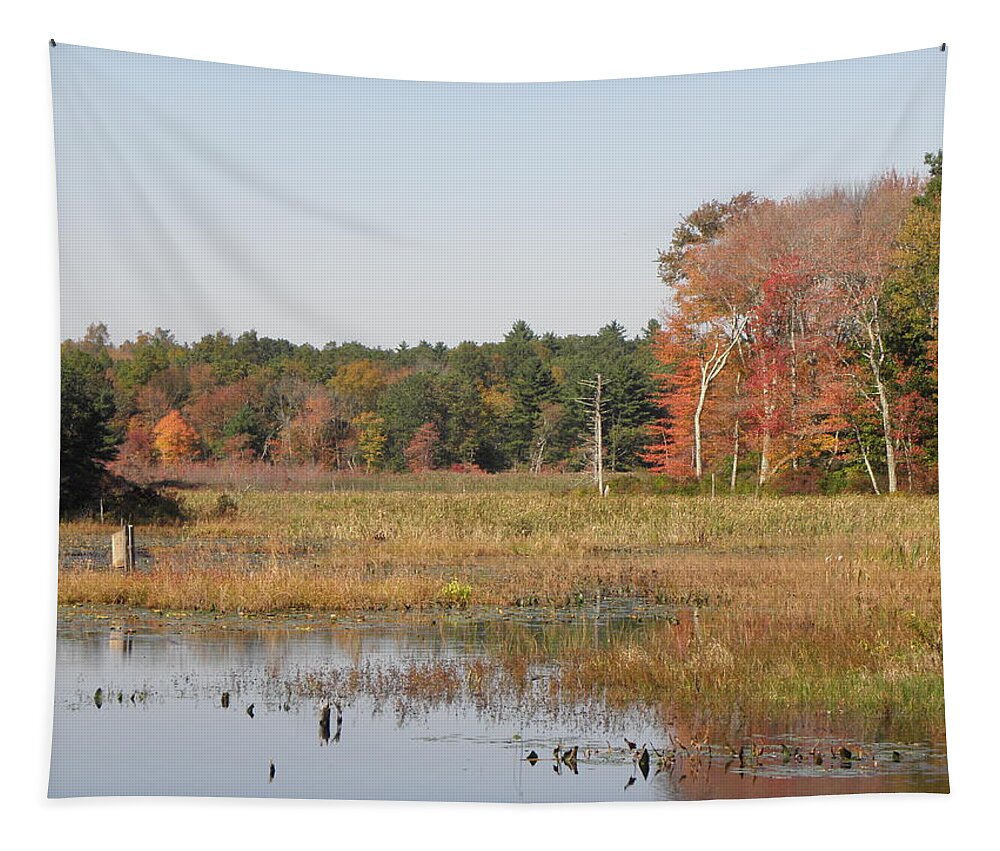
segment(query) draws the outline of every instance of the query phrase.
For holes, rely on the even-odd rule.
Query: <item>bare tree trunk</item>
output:
[[[602,496],[606,495],[604,480],[603,411],[602,409],[604,381],[602,375],[598,372],[595,381],[581,381],[582,386],[593,389],[593,394],[590,398],[586,397],[576,400],[583,405],[590,418],[592,430],[587,440],[591,450],[591,464],[593,480]]]
[[[548,437],[544,436],[540,436],[536,444],[536,453],[532,468],[532,474],[540,474],[543,462]]]
[[[700,480],[702,476],[702,457],[701,418],[704,407],[708,386],[708,382],[705,380],[706,372],[703,367],[702,372],[702,378],[698,402],[694,414],[694,458],[696,478]]]
[[[701,418],[703,412],[708,390],[711,384],[721,373],[725,367],[732,352],[739,342],[741,334],[747,323],[746,317],[738,320],[734,318],[731,338],[723,351],[719,352],[720,345],[717,341],[712,355],[703,361],[700,366],[701,376],[698,402],[694,415],[694,462],[696,477],[700,481],[703,472],[702,453]]]
[[[272,441],[276,437],[277,431],[272,431],[267,437],[264,442],[260,458],[261,461],[267,460]]]
[[[739,424],[739,420],[737,419],[734,429],[733,457],[730,481],[730,491],[735,492],[737,480],[737,475],[740,443]]]
[[[740,423],[738,413],[735,418],[733,434],[733,456],[731,473],[730,478],[730,492],[734,493],[736,488],[740,446]],[[734,396],[738,399],[739,395],[741,374],[737,370]],[[740,352],[742,357],[742,348]]]
[[[769,454],[770,444],[770,437],[769,433],[765,431],[762,437],[761,448],[761,455],[758,482],[758,486],[763,486],[766,482],[770,472]]]
[[[866,354],[870,365],[877,395],[879,412],[881,417],[888,477],[888,492],[894,494],[897,490],[896,463],[891,425],[890,404],[886,387],[881,368],[885,355],[884,342],[881,335],[878,317],[879,306],[877,298],[872,298],[872,314],[865,324],[869,342]]]
[[[600,495],[605,496],[603,468],[603,441],[602,400],[602,377],[599,372],[596,377],[594,408],[595,478]]]
[[[879,370],[876,380],[884,435],[888,480],[888,492],[894,494],[897,490],[896,463],[894,445],[892,437],[889,404],[884,382],[881,378]]]
[[[876,495],[881,494],[871,465],[867,451],[861,438],[860,430],[855,425],[855,432],[867,472],[868,472],[873,489]]]
[[[771,470],[769,457],[771,440],[769,429],[770,425],[766,425],[763,431],[761,442],[761,457],[760,461],[758,487],[763,486],[766,482]],[[764,397],[764,422],[768,423],[773,412],[774,407],[774,403],[768,401],[768,387],[765,385],[761,392]]]

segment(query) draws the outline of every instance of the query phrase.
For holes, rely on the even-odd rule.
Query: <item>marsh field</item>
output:
[[[610,492],[606,497],[572,487],[507,487],[487,476],[430,491],[401,476],[395,489],[287,491],[192,489],[181,493],[186,519],[173,525],[137,525],[138,568],[129,574],[108,568],[112,523],[65,521],[60,530],[58,657],[51,794],[212,794],[468,800],[592,800],[730,797],[901,790],[947,791],[937,497],[927,496],[693,496]],[[87,769],[89,752],[113,763],[98,779]]]

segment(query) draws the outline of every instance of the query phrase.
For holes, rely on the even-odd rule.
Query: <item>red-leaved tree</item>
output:
[[[436,426],[430,422],[426,422],[418,428],[405,448],[404,453],[408,468],[413,472],[423,472],[434,468],[434,454],[440,439],[440,434]]]

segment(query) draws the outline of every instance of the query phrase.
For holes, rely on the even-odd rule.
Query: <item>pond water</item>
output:
[[[692,726],[660,705],[611,706],[599,698],[569,700],[558,691],[555,665],[537,656],[514,677],[497,660],[556,643],[598,647],[668,614],[645,611],[641,619],[627,608],[550,614],[522,611],[513,623],[475,612],[459,616],[218,618],[88,609],[63,609],[59,616],[50,796],[158,795],[527,802],[660,800],[906,791],[945,792],[948,787],[944,742],[858,741],[845,719],[803,718],[756,725],[741,760],[728,742],[693,742]],[[849,761],[838,750],[846,744],[853,751]]]

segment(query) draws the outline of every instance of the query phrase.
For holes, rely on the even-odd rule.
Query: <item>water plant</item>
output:
[[[472,585],[462,582],[457,578],[453,577],[440,591],[438,596],[446,605],[451,606],[464,607],[468,605],[473,593]]]

